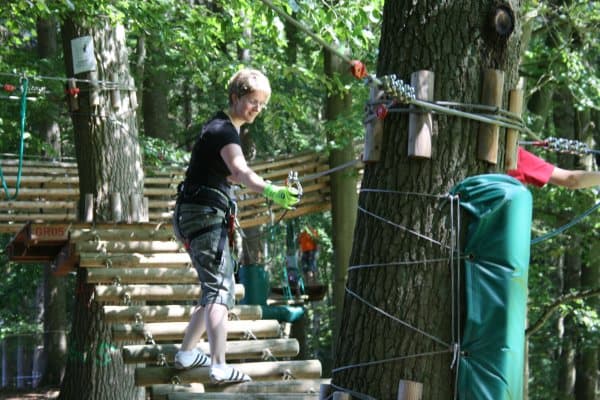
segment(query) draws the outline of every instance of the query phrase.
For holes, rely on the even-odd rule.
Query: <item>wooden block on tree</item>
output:
[[[497,164],[499,141],[499,126],[494,124],[481,123],[478,136],[478,159],[486,161],[491,164]],[[489,69],[485,69],[483,73],[483,78],[481,100],[482,105],[490,106],[501,107],[503,94],[504,80],[504,72],[500,70]]]

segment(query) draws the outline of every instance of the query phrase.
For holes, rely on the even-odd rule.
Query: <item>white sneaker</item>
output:
[[[210,369],[210,379],[213,384],[234,383],[248,382],[253,380],[249,376],[230,366],[226,366],[225,368],[214,367]]]
[[[210,358],[201,351],[197,349],[193,349],[189,351],[178,351],[175,356],[174,363],[175,368],[180,370],[201,367],[207,367],[211,365]]]

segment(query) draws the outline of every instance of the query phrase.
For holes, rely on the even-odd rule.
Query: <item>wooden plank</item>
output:
[[[83,228],[73,229],[70,232],[70,239],[73,241],[91,241],[104,240],[108,241],[119,240],[123,241],[128,240],[136,241],[157,240],[176,240],[171,225],[159,224],[151,224],[144,223],[142,224],[122,224],[107,228],[93,228],[87,229]]]
[[[0,210],[7,210],[11,211],[22,210],[28,210],[32,209],[36,210],[42,210],[55,209],[60,210],[64,213],[64,209],[69,209],[69,211],[75,213],[76,211],[76,201],[66,201],[58,200],[54,201],[48,200],[26,201],[15,200],[11,201],[0,201]]]
[[[164,284],[168,283],[173,284],[185,284],[198,283],[198,279],[196,270],[192,268],[137,268],[133,269],[129,268],[92,268],[87,270],[87,282],[92,284],[107,283],[116,283],[124,284],[145,283]]]
[[[299,354],[299,343],[297,339],[279,339],[239,340],[232,340],[227,343],[226,360],[262,359],[267,359],[270,357],[293,357]],[[181,348],[180,344],[159,344],[151,345],[148,344],[144,345],[131,345],[123,346],[122,353],[124,363],[145,363],[152,364],[157,363],[164,359],[168,364],[172,364],[175,353]],[[210,354],[209,343],[204,341],[199,343],[197,347],[207,354]]]
[[[217,392],[201,393],[193,393],[175,392],[167,395],[167,400],[225,400],[229,399],[244,400],[272,400],[276,398],[279,400],[319,400],[319,393],[258,393],[221,393]]]
[[[90,252],[80,252],[80,266],[86,268],[104,268],[108,267],[121,268],[125,267],[132,268],[157,268],[161,267],[166,268],[186,268],[192,265],[189,255],[183,252],[173,253],[169,253],[143,254],[139,253],[121,254],[105,254]],[[178,245],[174,241],[172,246]]]
[[[129,241],[97,240],[99,241],[87,242],[77,242],[75,245],[78,252],[83,254],[96,252],[104,254],[121,253],[181,253],[186,254],[182,245],[178,242],[173,240],[169,241]],[[163,254],[162,257],[167,257],[168,255]],[[187,261],[189,264],[189,256]],[[127,255],[119,254],[125,256]]]
[[[103,312],[104,320],[108,322],[136,322],[139,320],[146,322],[176,322],[189,321],[192,313],[196,306],[194,305],[164,305],[142,306],[130,305],[132,306],[122,306],[108,305],[103,307]],[[262,318],[262,309],[260,305],[236,305],[229,311],[230,319],[243,320],[254,320]]]
[[[149,334],[155,341],[182,341],[188,322],[174,322],[172,323],[117,324],[112,324],[113,340],[123,341],[127,340],[144,341]],[[280,336],[280,326],[278,320],[257,320],[253,321],[227,321],[227,338],[231,340],[236,340],[250,338],[276,338]],[[206,338],[206,334],[202,337]]]
[[[324,384],[330,384],[331,380],[329,379],[318,379],[296,379],[286,380],[264,381],[253,381],[240,384],[223,386],[209,385],[205,388],[207,392],[211,392],[215,391],[229,393],[318,393],[320,392],[320,386]]]
[[[196,281],[194,284],[161,285],[159,284],[119,285],[95,285],[95,300],[99,302],[114,303],[123,303],[127,301],[193,301],[198,300],[201,294],[201,287]],[[235,297],[239,302],[245,295],[245,287],[241,284],[235,284]]]
[[[302,361],[253,362],[249,363],[232,364],[232,366],[245,373],[251,376],[254,381],[284,379],[285,377],[292,376],[297,379],[316,379],[321,377],[321,363],[317,360],[305,360]],[[138,386],[149,386],[155,384],[162,384],[171,383],[175,381],[181,383],[209,383],[209,368],[197,368],[184,371],[180,371],[173,368],[155,367],[146,367],[135,369],[135,384]]]

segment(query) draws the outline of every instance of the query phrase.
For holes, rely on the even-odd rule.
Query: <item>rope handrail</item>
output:
[[[28,81],[27,77],[22,77],[21,82],[22,88],[21,92],[20,113],[20,128],[19,159],[15,192],[13,196],[10,195],[6,180],[4,176],[2,168],[0,163],[0,177],[5,194],[7,200],[13,200],[17,198],[19,191],[23,166],[24,143],[25,133],[25,125],[27,101]]]

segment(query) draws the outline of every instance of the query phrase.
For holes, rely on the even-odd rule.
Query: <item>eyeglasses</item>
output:
[[[267,104],[258,100],[254,98],[245,97],[246,102],[252,106],[253,107],[261,109],[261,110],[266,108]]]

